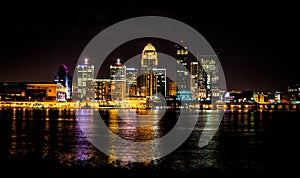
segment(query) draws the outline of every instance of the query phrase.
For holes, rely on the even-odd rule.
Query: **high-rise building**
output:
[[[165,97],[166,97],[166,68],[153,68],[153,70],[156,74],[156,83],[157,81],[156,86],[157,88],[156,93],[158,93]]]
[[[121,65],[120,59],[117,59],[117,61],[115,65],[111,65],[110,68],[110,78],[112,83],[111,90],[111,94],[112,100],[121,100],[125,97],[126,85],[126,66],[122,64]]]
[[[177,52],[177,87],[179,91],[185,91],[189,90],[189,64],[188,51],[186,47],[183,47],[179,45],[175,45]]]
[[[137,94],[137,83],[138,73],[138,69],[136,68],[131,68],[127,67],[126,70],[126,96],[136,96]]]
[[[156,51],[155,47],[150,43],[148,43],[144,48],[144,49],[142,53],[141,66],[140,85],[140,96],[149,97],[149,96],[153,96],[157,91],[157,83],[156,72],[153,71],[153,68],[157,68],[158,64],[157,52]]]
[[[197,62],[191,62],[190,65],[190,86],[193,97],[193,98],[197,98],[197,100],[199,96],[198,92],[199,94],[198,85],[198,76],[199,78],[198,73],[199,63]]]
[[[84,63],[77,66],[77,87],[78,97],[79,99],[88,100],[93,100],[94,96],[94,87],[93,83],[94,75],[94,65],[90,64],[88,61],[88,59],[85,59]]]
[[[115,65],[110,65],[110,79],[113,80],[122,80],[126,79],[126,66],[122,64],[121,63],[120,59],[117,59],[117,61]]]
[[[190,79],[190,83],[191,91],[193,95],[193,98],[199,100],[207,98],[207,77],[205,72],[201,64],[197,61],[195,62],[191,62],[190,65],[190,75],[191,75]]]
[[[55,77],[55,81],[58,87],[56,91],[57,91],[57,101],[66,101],[71,99],[72,97],[72,78],[70,74],[69,70],[65,64],[61,64],[58,69],[57,73]]]
[[[218,64],[218,61],[217,56],[197,56],[198,60],[201,64],[204,70],[206,75],[207,93],[207,100],[211,101],[215,101],[222,100],[223,98],[223,93],[225,93],[224,88],[220,88],[220,70],[220,64]]]
[[[177,99],[180,100],[192,100],[192,94],[190,90],[190,86],[189,63],[188,51],[187,47],[184,47],[176,44],[175,47],[177,51],[176,53],[177,55],[177,70],[176,68],[177,76],[176,82],[177,88]]]

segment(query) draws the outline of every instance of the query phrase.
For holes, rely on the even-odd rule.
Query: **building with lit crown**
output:
[[[126,66],[122,64],[121,63],[120,59],[117,59],[117,61],[115,65],[111,65],[110,68],[110,78],[112,83],[111,88],[111,98],[116,101],[118,100],[122,101],[125,96],[126,88]]]
[[[142,53],[141,66],[140,83],[140,91],[139,95],[142,96],[146,97],[153,96],[157,91],[157,87],[156,74],[153,70],[153,68],[157,68],[158,64],[157,52],[156,51],[155,47],[150,43],[148,43],[144,48],[143,52]]]
[[[77,90],[77,95],[78,99],[85,100],[92,100],[94,97],[94,87],[93,83],[94,75],[94,65],[90,64],[88,61],[88,59],[85,59],[84,63],[77,66],[77,82],[76,86]]]

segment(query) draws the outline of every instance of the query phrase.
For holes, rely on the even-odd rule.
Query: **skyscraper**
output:
[[[131,68],[127,67],[126,70],[126,95],[129,96],[136,96],[137,94],[137,83],[138,73],[138,69],[136,68]]]
[[[219,83],[221,71],[220,70],[220,64],[218,64],[218,61],[217,56],[197,56],[198,60],[201,64],[206,74],[207,94],[207,100],[214,101],[222,100],[223,98],[223,93],[225,93],[224,88],[220,88],[220,83]]]
[[[190,90],[190,85],[189,62],[188,51],[187,47],[184,47],[176,44],[175,47],[177,51],[177,70],[176,68],[177,76],[176,83],[177,89],[177,93],[176,93],[178,101],[179,100],[192,100],[192,94]]]
[[[94,74],[94,65],[89,64],[88,59],[85,59],[84,63],[77,66],[77,82],[78,98],[81,99],[88,100],[92,100],[94,97],[94,88],[93,84]]]
[[[158,93],[165,97],[166,97],[166,68],[153,68],[154,73],[155,71],[156,77],[156,89],[157,87],[156,93]]]
[[[58,69],[57,74],[55,77],[55,81],[57,85],[57,101],[63,101],[70,100],[72,97],[72,78],[69,72],[69,70],[65,64],[61,64]]]
[[[190,62],[190,75],[191,73],[190,81],[191,91],[193,95],[193,99],[194,98],[198,100],[202,100],[207,98],[207,77],[205,72],[200,62],[196,61],[197,62],[193,61],[195,62]]]
[[[183,47],[179,45],[175,45],[177,52],[177,87],[179,91],[188,91],[189,89],[189,64],[188,51],[186,47]]]
[[[147,97],[152,96],[157,92],[157,85],[156,72],[153,71],[153,68],[155,68],[158,66],[158,62],[157,53],[155,47],[150,43],[148,43],[144,48],[143,52],[142,53],[141,66],[140,85],[140,95],[143,96]]]
[[[117,61],[115,65],[111,65],[110,68],[110,78],[112,83],[111,88],[111,96],[113,100],[121,100],[125,97],[126,83],[126,66],[122,64],[121,63],[120,59],[117,59]]]

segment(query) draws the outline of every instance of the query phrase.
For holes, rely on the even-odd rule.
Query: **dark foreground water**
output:
[[[237,113],[225,112],[220,125],[209,144],[201,148],[197,145],[205,124],[204,120],[209,116],[209,112],[200,112],[198,121],[190,137],[178,148],[170,154],[162,158],[142,162],[120,161],[101,152],[90,143],[81,130],[82,125],[92,128],[91,122],[87,120],[79,123],[75,115],[68,111],[51,110],[47,112],[18,109],[2,109],[0,111],[0,141],[1,177],[7,173],[6,177],[17,176],[42,177],[46,176],[91,177],[110,177],[114,176],[127,177],[155,176],[196,177],[287,177],[297,174],[297,169],[299,164],[298,143],[300,113],[294,112],[259,112]],[[152,126],[139,129],[128,123],[134,121],[118,118],[115,110],[105,110],[100,112],[104,121],[111,131],[125,139],[140,142],[159,138],[170,131],[176,122],[178,115],[175,111],[168,111],[165,116]],[[111,151],[123,151],[126,156],[130,156],[131,151],[135,149],[124,145],[124,150],[118,150],[112,143]],[[149,151],[154,151],[159,148],[151,147]],[[139,153],[142,155],[147,153]]]

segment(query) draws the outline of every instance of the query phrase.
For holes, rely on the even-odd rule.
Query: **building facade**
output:
[[[57,93],[56,95],[57,101],[67,101],[72,99],[72,78],[70,74],[69,70],[65,64],[61,64],[58,69],[57,73],[54,80],[57,85]]]
[[[142,51],[141,67],[140,80],[139,85],[140,91],[139,95],[142,96],[147,97],[152,96],[157,93],[157,83],[156,72],[153,71],[153,68],[157,68],[158,64],[158,62],[157,53],[155,47],[150,43],[148,43],[144,48],[143,53]]]
[[[201,66],[202,66],[205,73],[205,75],[204,77],[206,81],[207,96],[207,100],[211,102],[222,101],[224,100],[225,88],[220,88],[220,80],[221,70],[219,62],[217,56],[204,56],[198,55],[197,58],[198,62],[200,62]]]
[[[126,94],[124,94],[128,97],[133,96],[137,96],[138,90],[137,85],[138,73],[138,69],[136,68],[132,68],[126,67]]]
[[[120,59],[117,59],[117,61],[115,65],[111,65],[110,68],[111,89],[111,99],[115,101],[122,101],[125,96],[126,88],[126,66],[122,64],[121,63]]]
[[[153,68],[153,71],[156,75],[156,89],[157,87],[156,92],[157,94],[161,94],[162,96],[166,97],[166,72],[166,68]]]
[[[85,100],[92,100],[94,97],[94,87],[93,83],[94,75],[94,65],[90,64],[88,61],[88,59],[85,59],[84,63],[77,66],[77,78],[76,91],[78,99]]]

